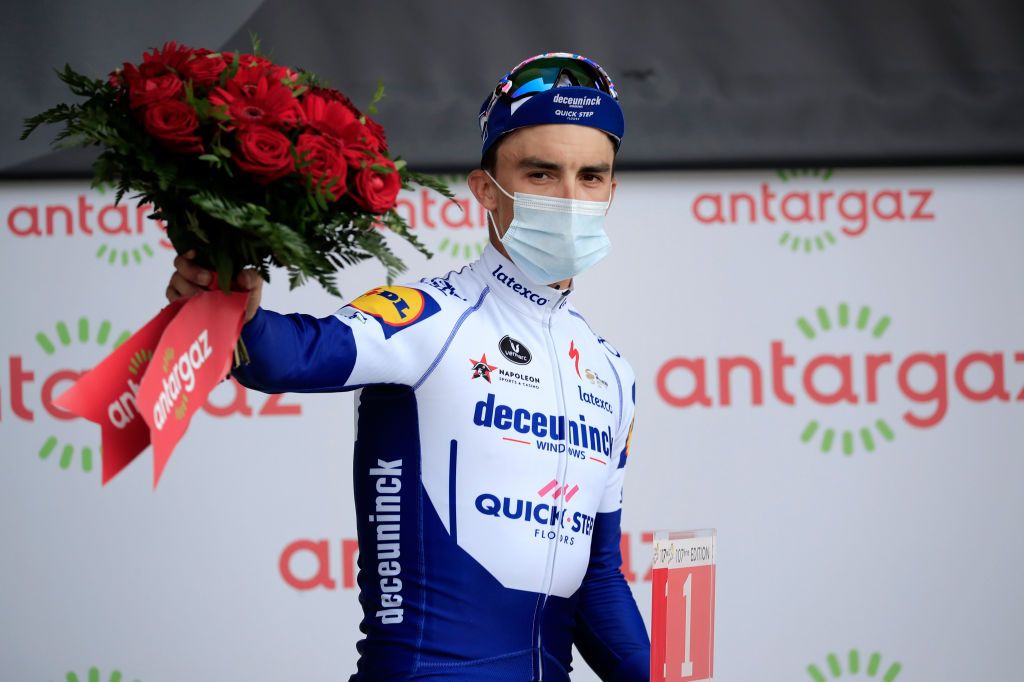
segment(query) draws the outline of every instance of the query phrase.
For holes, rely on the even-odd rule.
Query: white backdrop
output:
[[[609,217],[614,253],[577,281],[577,305],[636,368],[638,412],[623,515],[627,575],[646,619],[650,617],[650,532],[656,529],[718,528],[719,550],[716,679],[733,682],[843,678],[934,682],[1015,678],[1024,602],[1019,568],[1024,562],[1024,314],[1024,224],[1024,170],[991,168],[871,171],[829,170],[693,173],[624,173]],[[106,487],[99,486],[98,426],[62,415],[49,401],[68,385],[69,376],[100,361],[124,331],[134,331],[161,308],[172,257],[157,226],[80,182],[0,184],[0,285],[5,293],[0,338],[0,612],[0,679],[21,681],[121,676],[125,680],[340,680],[354,670],[358,622],[351,481],[352,403],[347,394],[270,397],[223,383],[211,397],[217,412],[197,415],[154,493],[148,452]],[[478,206],[463,214],[417,193],[403,203],[419,235],[438,255],[429,262],[403,246],[412,279],[446,272],[474,257],[485,236]],[[289,293],[283,275],[264,293],[265,307],[327,315],[342,303],[312,286]],[[347,299],[382,282],[382,268],[365,263],[338,278]],[[580,659],[575,680],[596,680]]]

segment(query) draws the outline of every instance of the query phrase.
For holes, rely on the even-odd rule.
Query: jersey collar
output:
[[[569,295],[573,290],[573,284],[561,291],[545,285],[534,285],[513,262],[500,253],[492,244],[488,243],[479,259],[471,265],[473,269],[483,280],[486,284],[505,304],[510,305],[532,316],[542,317],[550,313],[556,314],[564,311],[567,307]]]

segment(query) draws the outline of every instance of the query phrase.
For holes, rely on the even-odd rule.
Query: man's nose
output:
[[[578,190],[575,177],[568,177],[562,180],[561,197],[569,199],[577,199],[576,195]]]

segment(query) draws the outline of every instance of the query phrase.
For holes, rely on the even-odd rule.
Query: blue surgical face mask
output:
[[[486,170],[488,176],[503,193],[513,199],[513,219],[508,229],[500,240],[513,261],[533,283],[547,285],[574,277],[601,260],[610,251],[611,245],[604,228],[605,217],[610,201],[588,201],[521,193],[508,194]],[[497,231],[497,223],[492,215],[491,220]]]

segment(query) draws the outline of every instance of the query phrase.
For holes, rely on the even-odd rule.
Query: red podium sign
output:
[[[660,532],[655,535],[652,598],[652,652],[650,678],[652,682],[690,682],[713,679],[716,530],[679,532]]]

